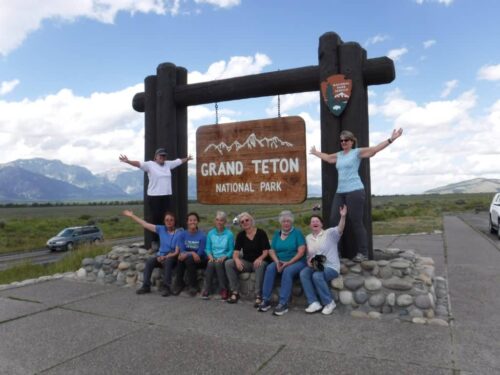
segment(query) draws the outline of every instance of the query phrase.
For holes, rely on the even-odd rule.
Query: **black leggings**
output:
[[[148,196],[151,219],[150,223],[157,225],[164,225],[164,218],[165,214],[169,207],[170,201],[170,195],[164,195],[162,196]]]
[[[364,213],[365,193],[364,189],[345,193],[336,193],[333,200],[330,215],[330,224],[333,226],[337,226],[340,219],[339,206],[346,205],[348,210],[347,219],[350,223],[355,236],[358,248],[357,252],[367,256],[368,254],[367,232],[363,220]]]

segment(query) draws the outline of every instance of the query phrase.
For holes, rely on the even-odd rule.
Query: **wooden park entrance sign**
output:
[[[209,204],[228,204],[255,203],[260,204],[299,203],[305,200],[307,196],[306,152],[305,137],[305,122],[300,116],[279,118],[199,127],[196,134],[197,174],[197,198],[200,203]]]
[[[368,86],[389,83],[395,79],[394,62],[388,57],[368,58],[365,50],[356,42],[343,42],[335,32],[328,32],[319,37],[318,65],[187,85],[187,70],[168,62],[158,65],[156,75],[145,77],[145,91],[134,96],[132,106],[137,111],[145,113],[145,159],[152,159],[156,148],[165,146],[172,157],[187,155],[187,106],[250,98],[316,91],[320,102],[321,132],[321,152],[332,153],[340,151],[339,137],[341,130],[349,130],[356,135],[360,147],[369,147]],[[328,82],[328,77],[342,75],[353,83],[349,100],[341,114],[334,116],[322,98],[320,91],[322,82]],[[187,166],[183,165],[174,171],[172,184],[173,196],[171,210],[177,215],[179,223],[184,223],[187,215]],[[338,224],[329,222],[331,203],[337,187],[338,177],[334,165],[322,163],[322,202],[323,216],[326,227]],[[372,257],[371,193],[369,159],[363,159],[360,168],[360,175],[368,198],[365,203],[364,221],[368,234],[369,257]],[[352,257],[357,251],[355,237],[348,221],[342,237],[343,256]],[[146,194],[145,197],[145,217],[147,221],[150,217]],[[151,237],[145,233],[145,245],[150,246]],[[332,110],[336,108],[337,103],[332,103]],[[145,192],[147,187],[147,177],[145,176]]]

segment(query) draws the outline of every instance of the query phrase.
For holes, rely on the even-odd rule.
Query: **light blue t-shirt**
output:
[[[205,251],[206,251],[207,255],[211,255],[213,258],[218,259],[224,257],[224,256],[229,259],[232,257],[234,249],[234,236],[232,232],[226,228],[222,232],[218,232],[217,228],[214,228],[208,232]]]
[[[342,151],[338,152],[337,155],[336,167],[338,172],[338,182],[337,193],[345,193],[365,189],[358,173],[361,160],[359,156],[359,148],[352,149],[346,154]]]

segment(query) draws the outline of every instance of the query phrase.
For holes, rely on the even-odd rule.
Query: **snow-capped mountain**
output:
[[[5,164],[0,164],[0,203],[19,202],[83,201],[142,200],[143,196],[144,172],[136,168],[130,168],[124,171],[116,169],[96,175],[84,167],[66,164],[58,160],[49,160],[40,158],[16,160]],[[188,199],[196,199],[196,176],[188,176]]]

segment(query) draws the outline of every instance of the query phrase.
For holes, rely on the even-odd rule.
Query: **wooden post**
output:
[[[354,134],[358,141],[357,147],[369,147],[368,104],[368,100],[367,87],[364,81],[363,66],[366,59],[366,51],[360,47],[358,43],[349,42],[341,45],[338,50],[339,52],[340,74],[344,74],[346,78],[352,80],[352,92],[347,107],[340,117],[341,121],[341,129],[350,131]],[[360,168],[359,173],[364,186],[366,197],[364,211],[364,224],[367,231],[368,247],[368,257],[373,260],[371,214],[371,193],[370,170],[369,159],[363,159]],[[348,220],[342,239],[342,254],[344,257],[351,258],[355,256],[359,249],[351,226]],[[338,142],[338,138],[334,141]]]
[[[175,170],[173,174],[174,181],[177,189],[175,195],[173,197],[176,215],[178,222],[178,226],[185,225],[187,219],[188,207],[188,162]],[[177,148],[177,157],[186,157],[188,154],[188,126],[187,105],[176,107]],[[176,85],[187,85],[187,69],[181,67],[177,67],[176,72]]]
[[[325,80],[330,76],[339,73],[338,49],[342,42],[340,38],[336,33],[330,32],[322,35],[319,40],[318,58],[319,60],[319,77],[318,88],[320,87],[320,83]],[[329,154],[340,151],[340,146],[338,142],[341,129],[340,118],[332,115],[323,99],[320,90],[319,97],[320,101],[321,131],[321,151]],[[338,181],[337,173],[334,165],[322,162],[322,214],[324,221],[325,227],[335,226],[338,223],[330,223],[330,211],[334,195],[337,187]]]
[[[157,100],[156,102],[157,94],[157,76],[148,76],[145,80],[145,97],[144,101],[145,123],[145,145],[144,160],[150,160],[154,155],[156,144],[156,114]],[[147,194],[148,181],[148,177],[146,173],[144,173],[144,217],[147,222],[152,222],[152,218],[149,206],[149,202]],[[149,249],[154,238],[154,234],[148,230],[144,230],[144,238],[145,248]]]
[[[167,152],[167,159],[171,160],[178,157],[177,143],[176,108],[174,97],[174,91],[176,84],[176,66],[171,63],[162,63],[157,68],[157,77],[158,81],[157,90],[157,106],[156,129],[156,148],[164,147]],[[174,212],[177,215],[175,202],[172,200],[176,198],[178,188],[172,179],[172,195],[167,210]]]

